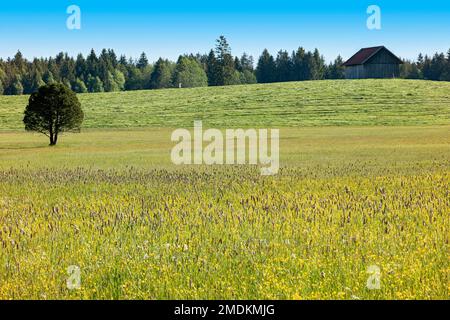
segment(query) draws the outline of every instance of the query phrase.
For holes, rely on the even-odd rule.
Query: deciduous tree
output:
[[[43,134],[49,137],[51,146],[56,145],[58,140],[59,135],[63,132],[79,132],[84,116],[80,103],[77,98],[76,94],[71,90],[62,84],[52,84],[43,86],[36,92],[31,95],[25,111],[23,120],[27,131],[35,131]]]

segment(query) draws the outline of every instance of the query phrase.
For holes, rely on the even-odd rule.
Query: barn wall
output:
[[[381,50],[364,64],[365,74],[366,78],[390,78],[399,77],[399,72],[400,74],[398,60],[391,54],[386,50]]]
[[[347,79],[360,79],[365,77],[365,75],[364,66],[360,65],[355,65],[357,66],[350,66],[345,68],[345,74]]]
[[[399,65],[397,64],[368,64],[364,65],[364,73],[366,78],[395,78],[399,77],[400,70],[399,69]]]

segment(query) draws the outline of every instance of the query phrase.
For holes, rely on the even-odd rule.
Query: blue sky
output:
[[[385,45],[401,57],[414,58],[421,52],[431,54],[437,51],[447,51],[450,47],[450,1],[424,0],[342,0],[338,1],[324,0],[297,1],[249,0],[218,2],[200,0],[184,1],[174,0],[170,1],[138,0],[119,1],[91,0],[69,0],[39,1],[23,0],[0,3],[0,57],[12,56],[19,48],[27,58],[54,55],[63,50],[74,56],[80,52],[86,55],[92,47],[98,51],[102,48],[114,48],[118,54],[136,57],[144,50],[152,61],[160,56],[176,59],[179,54],[187,53],[206,52],[214,46],[215,39],[222,34],[229,40],[234,54],[241,55],[244,51],[257,57],[265,47],[275,54],[280,49],[295,50],[299,45],[309,49],[318,48],[328,61],[340,54],[346,59],[361,47],[380,45]],[[366,29],[367,7],[372,4],[379,5],[382,15],[382,30],[370,30]],[[74,4],[81,8],[82,18],[82,30],[70,30],[66,29],[67,7]]]

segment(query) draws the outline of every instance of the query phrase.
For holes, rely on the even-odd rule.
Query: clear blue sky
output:
[[[283,1],[263,0],[228,0],[223,2],[198,0],[187,1],[141,0],[114,1],[96,0],[65,0],[43,1],[22,0],[2,2],[0,6],[0,57],[12,56],[19,48],[27,58],[54,55],[63,50],[74,56],[81,51],[85,55],[93,47],[97,52],[102,48],[113,48],[119,54],[136,57],[144,50],[152,61],[161,56],[174,59],[180,54],[186,53],[207,52],[214,44],[215,39],[222,34],[229,40],[234,54],[240,55],[244,51],[258,57],[263,49],[267,48],[274,54],[280,49],[294,50],[300,45],[308,49],[319,48],[327,60],[334,59],[339,53],[346,59],[361,47],[380,45],[385,45],[401,57],[415,58],[419,52],[431,54],[437,51],[447,51],[450,47],[450,1],[426,0],[342,0],[338,1],[324,0],[287,0]],[[72,4],[79,5],[82,13],[82,30],[71,30],[66,29],[67,7]],[[380,6],[382,13],[382,30],[371,30],[366,29],[367,7],[373,4]]]

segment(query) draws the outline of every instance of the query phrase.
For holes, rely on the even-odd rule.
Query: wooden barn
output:
[[[404,62],[383,46],[379,46],[377,47],[363,48],[342,65],[345,66],[345,75],[347,79],[383,78],[394,78],[399,77],[400,71],[400,65]]]

